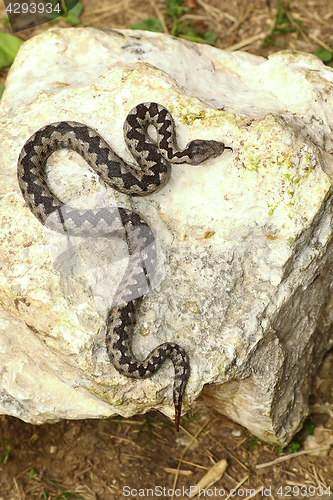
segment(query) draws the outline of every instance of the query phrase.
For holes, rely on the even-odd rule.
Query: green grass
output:
[[[199,418],[200,416],[201,411],[200,409],[196,411],[190,410],[183,418],[182,416],[181,422],[183,426],[193,422]]]
[[[249,451],[250,450],[257,444],[260,445],[261,443],[259,437],[253,436],[251,436],[250,440],[243,445],[244,448]]]
[[[264,49],[270,46],[275,46],[284,49],[287,47],[284,45],[282,46],[275,41],[277,36],[285,35],[289,33],[296,32],[301,33],[304,29],[302,23],[293,18],[289,12],[289,3],[285,4],[283,0],[279,0],[277,12],[275,18],[273,27],[269,35],[265,37],[262,48]]]
[[[0,462],[3,462],[1,463],[6,464],[13,448],[9,442],[4,441],[0,440]]]
[[[322,60],[323,63],[329,66],[333,67],[333,50],[330,51],[324,48],[319,48],[315,53],[315,54],[318,58]]]
[[[153,437],[154,437],[152,425],[154,423],[158,423],[170,428],[174,428],[174,424],[168,421],[161,420],[152,416],[151,414],[147,413],[143,422],[140,428],[136,439],[138,442],[141,441],[140,447],[145,447],[146,445],[155,446],[153,443]],[[144,431],[148,431],[148,437],[146,440]]]
[[[212,46],[216,41],[217,35],[214,31],[210,30],[201,22],[187,21],[179,22],[179,18],[190,11],[190,9],[183,6],[183,0],[167,0],[167,10],[165,14],[164,21],[169,30],[171,35],[186,39],[192,42],[211,44]],[[135,30],[143,30],[159,32],[164,32],[163,26],[160,20],[156,18],[151,18],[132,25],[131,28]]]
[[[270,46],[274,46],[283,49],[287,49],[286,44],[282,45],[276,42],[276,37],[285,35],[289,33],[297,32],[299,33],[304,32],[304,27],[301,22],[293,18],[289,10],[289,3],[284,3],[284,0],[279,0],[277,12],[274,20],[274,24],[272,30],[265,38],[262,46],[262,50]],[[314,54],[326,65],[333,67],[333,49],[329,50],[326,48],[319,48]]]
[[[314,419],[310,415],[305,421],[303,426],[301,430],[295,435],[287,447],[288,448],[277,447],[279,453],[284,453],[287,451],[288,454],[296,453],[300,449],[308,435],[313,435],[316,424]]]
[[[21,39],[11,34],[0,31],[0,70],[7,67],[10,67],[14,60],[19,50],[19,49],[23,42]]]
[[[29,480],[34,480],[43,483],[43,482],[54,487],[57,491],[57,493],[51,493],[47,491],[43,486],[42,488],[43,500],[71,500],[84,500],[77,495],[81,494],[72,488],[66,492],[58,485],[56,483],[45,478],[40,478],[38,473],[33,469],[28,472]]]
[[[301,430],[296,434],[288,445],[284,448],[280,446],[275,445],[271,445],[270,443],[262,441],[257,437],[253,435],[249,435],[247,440],[242,446],[245,450],[249,451],[257,445],[261,446],[262,445],[273,446],[280,454],[285,453],[292,454],[297,452],[302,447],[305,440],[308,435],[312,435],[316,426],[315,420],[310,415],[305,421],[303,426]]]

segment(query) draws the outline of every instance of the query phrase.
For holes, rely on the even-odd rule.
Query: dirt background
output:
[[[73,499],[94,500],[154,498],[187,498],[186,488],[196,485],[214,464],[223,459],[227,461],[226,473],[199,498],[269,498],[273,500],[289,497],[327,499],[333,489],[333,447],[322,451],[320,457],[303,451],[307,446],[320,447],[333,441],[333,353],[329,353],[325,358],[313,383],[313,391],[310,399],[311,413],[302,430],[285,450],[260,441],[245,429],[226,418],[206,408],[200,398],[191,413],[183,418],[180,433],[176,434],[172,423],[161,414],[154,412],[128,420],[123,419],[67,421],[39,426],[30,425],[12,417],[0,416],[0,500],[49,499]],[[282,3],[277,0],[231,0],[224,2],[217,0],[185,0],[183,6],[190,9],[178,15],[178,35],[187,38],[190,27],[198,38],[210,30],[217,35],[215,46],[227,50],[243,50],[266,57],[282,48],[314,53],[319,49],[333,50],[333,0],[301,0],[290,3],[283,15]],[[80,17],[82,25],[100,28],[129,28],[135,23],[151,18],[158,18],[168,34],[175,28],[174,23],[166,18],[167,0],[94,0],[83,0],[84,11]],[[54,26],[45,24],[16,34],[25,40]],[[0,0],[0,19],[6,15],[4,5]],[[0,82],[6,79],[7,70],[1,70]],[[70,26],[62,20],[57,25],[66,28]],[[0,30],[10,33],[10,28],[3,26]],[[280,19],[276,20],[276,13],[280,12]],[[264,467],[258,468],[259,464],[268,464]]]

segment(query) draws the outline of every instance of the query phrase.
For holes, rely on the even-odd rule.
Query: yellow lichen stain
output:
[[[144,337],[148,336],[151,332],[151,330],[150,326],[146,326],[148,327],[141,327],[139,330],[139,334]]]
[[[265,234],[266,238],[273,241],[279,238],[277,237],[279,236],[275,236],[270,234]]]
[[[192,125],[194,121],[199,120],[203,120],[205,119],[207,114],[206,110],[202,110],[196,113],[194,112],[189,112],[185,115],[181,118],[183,118],[183,122],[187,125]]]
[[[204,239],[208,239],[212,237],[213,235],[214,237],[215,231],[206,231],[204,235]]]
[[[16,294],[8,289],[3,291],[0,297],[0,303],[2,308],[7,312],[19,317],[27,325],[34,325],[34,327],[29,326],[30,329],[35,328],[34,332],[47,332],[61,326],[62,320],[52,312],[50,304],[45,304],[38,300],[31,297],[27,298]]]
[[[204,233],[203,237],[197,238],[195,239],[198,240],[206,240],[210,238],[215,235],[216,232],[212,230],[209,230]]]
[[[195,314],[198,314],[199,312],[199,308],[196,302],[194,301],[188,301],[184,304],[187,310]]]

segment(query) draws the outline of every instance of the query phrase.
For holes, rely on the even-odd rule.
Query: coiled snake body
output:
[[[83,124],[74,122],[57,122],[43,127],[30,137],[23,147],[18,162],[18,181],[24,198],[33,215],[43,224],[48,223],[51,214],[55,215],[50,226],[54,230],[74,235],[91,235],[117,231],[123,226],[129,248],[130,257],[140,255],[139,261],[132,261],[130,270],[124,276],[116,292],[112,306],[107,316],[106,346],[111,363],[123,375],[134,378],[148,378],[157,371],[166,358],[171,358],[175,369],[173,396],[175,409],[175,426],[178,431],[184,390],[189,376],[189,361],[186,352],[177,344],[167,342],[154,349],[143,362],[134,357],[131,347],[132,333],[136,312],[142,299],[140,291],[144,289],[154,266],[154,237],[147,222],[138,214],[123,208],[88,210],[78,210],[67,207],[52,193],[47,183],[45,169],[47,158],[56,150],[66,148],[78,152],[95,171],[105,183],[117,190],[131,196],[146,196],[165,185],[169,179],[170,163],[186,163],[197,165],[209,158],[214,158],[222,154],[225,148],[223,142],[200,140],[191,141],[183,151],[179,150],[176,143],[174,122],[168,110],[160,104],[152,103],[141,103],[131,110],[124,123],[124,134],[126,145],[140,166],[127,164],[119,157],[95,130]],[[157,142],[153,141],[147,133],[148,125],[153,125],[157,132]],[[143,257],[144,251],[150,245],[150,256]],[[132,294],[133,280],[136,285],[136,295]]]

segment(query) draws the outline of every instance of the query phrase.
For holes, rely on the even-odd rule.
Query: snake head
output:
[[[185,150],[189,159],[187,162],[193,165],[197,165],[201,163],[210,158],[215,158],[221,155],[225,149],[232,149],[225,146],[223,142],[212,140],[202,140],[198,139],[190,142],[187,146]]]

